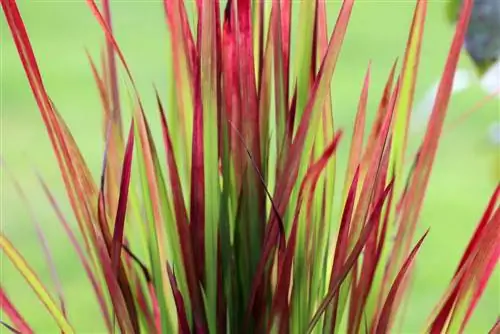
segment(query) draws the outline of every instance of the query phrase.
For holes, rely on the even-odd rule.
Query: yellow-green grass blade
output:
[[[168,332],[173,330],[173,316],[169,310],[168,305],[172,305],[172,297],[166,268],[167,258],[166,252],[168,245],[165,239],[164,225],[161,211],[159,194],[150,144],[146,131],[142,112],[138,111],[134,120],[135,130],[136,142],[140,143],[136,147],[139,157],[138,162],[141,179],[142,189],[147,221],[147,235],[148,239],[149,255],[151,260],[155,289],[157,296],[159,305],[162,331]]]
[[[219,219],[220,201],[219,166],[218,147],[219,143],[217,117],[217,74],[216,70],[217,58],[217,51],[216,38],[217,34],[216,15],[216,2],[209,0],[203,0],[201,6],[200,21],[201,29],[199,37],[201,78],[200,82],[201,88],[201,98],[203,109],[203,143],[205,186],[205,234],[204,238],[205,244],[205,252],[206,284],[205,283],[207,321],[210,334],[216,334],[217,287],[217,258]]]
[[[74,330],[62,312],[39,279],[23,257],[16,249],[12,243],[3,235],[0,235],[0,248],[7,256],[27,282],[36,294],[39,299],[44,305],[59,327],[63,332],[69,334],[74,333]]]
[[[392,141],[391,157],[389,169],[393,174],[387,177],[395,176],[395,189],[398,191],[401,184],[404,159],[404,155],[406,148],[408,124],[412,107],[419,65],[422,41],[423,39],[425,22],[427,7],[427,0],[417,1],[417,2],[406,50],[401,77],[401,85],[394,115],[394,127]]]

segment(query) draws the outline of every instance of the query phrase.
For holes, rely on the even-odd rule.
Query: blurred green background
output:
[[[431,225],[431,230],[418,258],[415,280],[401,331],[407,333],[421,332],[428,316],[449,282],[462,252],[498,180],[498,152],[487,142],[487,126],[499,118],[499,105],[495,100],[442,138],[420,222],[420,232]],[[35,177],[36,171],[42,174],[55,192],[69,219],[74,223],[48,139],[4,18],[0,20],[1,36],[1,155],[30,198],[30,205],[47,234],[63,284],[68,303],[70,319],[79,333],[97,333],[103,331],[98,308],[83,270],[66,237],[42,193]],[[95,176],[99,173],[103,148],[100,101],[85,54],[86,48],[96,59],[104,42],[100,29],[83,1],[44,1],[31,0],[18,2],[48,91],[69,126]],[[355,8],[332,86],[336,125],[346,130],[345,138],[349,138],[362,80],[369,60],[373,62],[373,81],[369,102],[370,112],[374,111],[391,65],[396,57],[402,59],[415,1],[359,0]],[[168,35],[161,1],[119,1],[112,1],[113,19],[116,36],[133,72],[147,110],[154,116],[152,83],[165,93],[169,85],[168,64]],[[25,203],[13,189],[10,178],[2,169],[1,188],[1,220],[3,231],[17,246],[47,284],[51,286],[50,276]],[[445,21],[445,1],[430,0],[417,92],[417,101],[440,76],[454,28]],[[7,260],[2,258],[1,283],[35,329],[45,333],[56,333],[56,327],[41,304]],[[486,333],[500,312],[500,275],[497,269],[468,327],[468,333]],[[478,88],[471,88],[452,99],[448,121],[474,105],[485,94]],[[329,1],[330,29],[339,5],[338,1]],[[339,155],[339,165],[345,163],[348,143],[344,140]],[[459,66],[471,69],[468,58],[463,56]],[[415,135],[410,138],[410,146],[414,148],[420,139]]]

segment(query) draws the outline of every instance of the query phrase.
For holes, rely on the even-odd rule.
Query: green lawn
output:
[[[488,125],[500,116],[498,103],[492,102],[452,132],[443,137],[421,217],[420,231],[433,226],[418,258],[416,274],[402,331],[406,333],[421,332],[426,319],[449,281],[461,254],[498,180],[498,153],[487,143],[486,130]],[[80,333],[97,333],[102,327],[98,309],[82,269],[66,237],[36,182],[35,171],[40,172],[51,185],[63,205],[68,217],[72,218],[49,142],[5,21],[0,21],[1,35],[1,156],[20,181],[31,199],[31,205],[51,244],[69,304],[70,319]],[[93,172],[98,175],[103,147],[101,136],[101,113],[98,94],[93,81],[84,50],[97,57],[103,41],[99,28],[83,1],[30,1],[19,3],[49,93],[72,131]],[[413,1],[358,0],[332,86],[336,124],[348,132],[344,138],[349,138],[361,83],[368,61],[373,60],[373,86],[370,97],[370,109],[374,110],[384,82],[395,57],[402,57],[413,8]],[[115,30],[118,40],[131,67],[148,111],[153,114],[153,83],[162,91],[167,92],[168,45],[165,20],[161,1],[118,1],[113,4]],[[8,177],[2,171],[1,221],[4,233],[9,236],[38,272],[42,280],[50,284],[49,273],[28,214],[27,206],[15,193]],[[440,75],[453,31],[445,21],[444,1],[430,0],[417,95],[422,96],[425,91]],[[54,333],[56,327],[30,289],[7,261],[2,261],[1,283],[21,309],[35,329],[45,333]],[[485,333],[500,313],[500,275],[497,269],[468,328],[469,333]],[[453,98],[449,120],[474,104],[484,94],[478,89],[472,89]],[[343,141],[339,161],[344,162],[349,142]],[[338,3],[333,1],[329,4],[332,24]],[[460,66],[471,66],[464,56]],[[410,138],[410,145],[415,147],[418,138]]]

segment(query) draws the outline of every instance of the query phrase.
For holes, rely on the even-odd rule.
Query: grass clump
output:
[[[100,181],[94,180],[67,126],[46,91],[23,21],[14,0],[2,0],[2,7],[53,148],[78,229],[72,229],[47,185],[42,181],[43,188],[73,246],[90,281],[103,317],[103,329],[108,332],[137,333],[230,333],[389,332],[394,326],[409,290],[414,261],[428,234],[416,235],[417,224],[444,123],[454,75],[473,3],[465,0],[447,59],[427,130],[416,156],[407,157],[407,138],[425,24],[427,1],[417,1],[400,74],[395,65],[390,73],[370,130],[365,122],[371,70],[369,65],[360,93],[348,160],[336,160],[336,148],[344,140],[340,129],[335,128],[330,96],[332,79],[355,1],[344,0],[332,34],[328,36],[325,2],[319,1],[287,2],[197,0],[194,13],[188,12],[182,0],[166,0],[164,4],[170,37],[172,90],[166,99],[157,91],[157,114],[154,119],[161,126],[161,140],[155,140],[129,66],[113,35],[109,1],[103,1],[102,11],[93,0],[87,1],[107,40],[100,66],[88,56],[103,106],[105,150]],[[425,330],[434,333],[463,331],[498,260],[500,239],[500,212],[497,187],[442,299],[430,315]],[[61,292],[56,300],[4,234],[0,246],[37,295],[63,333],[75,332],[64,306],[69,302]],[[15,307],[15,301],[2,288],[2,308],[11,321],[3,324],[12,330],[27,333],[34,331]],[[129,97],[127,108],[120,99],[118,72],[125,74]],[[348,166],[339,185],[338,164]],[[294,22],[291,10],[300,11],[300,21]],[[47,263],[54,268],[47,248]],[[404,165],[413,166],[407,174]]]

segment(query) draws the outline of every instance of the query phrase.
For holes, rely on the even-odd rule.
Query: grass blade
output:
[[[323,106],[325,97],[329,90],[330,82],[335,66],[336,60],[339,54],[340,46],[343,40],[354,1],[352,0],[345,0],[342,7],[337,23],[336,27],[330,39],[328,48],[317,78],[315,82],[305,110],[289,153],[283,165],[287,170],[282,172],[277,179],[275,193],[275,199],[280,214],[283,215],[289,203],[289,201],[295,182],[299,176],[299,167],[304,168],[308,163],[300,164],[302,156],[308,157],[313,143],[310,139],[306,147],[304,147],[313,114]],[[251,291],[256,291],[261,284],[264,272],[264,268],[267,262],[269,256],[279,236],[279,231],[276,217],[271,215],[264,240],[263,252],[254,277]],[[251,297],[250,304],[254,303]]]
[[[168,268],[168,273],[176,305],[178,318],[178,333],[187,334],[191,333],[189,329],[187,318],[185,312],[185,308],[183,299],[182,295],[177,287],[177,283],[174,275],[169,265]]]
[[[393,283],[386,300],[383,306],[376,326],[373,332],[382,334],[383,333],[387,333],[390,329],[390,324],[391,320],[396,314],[391,310],[396,299],[400,287],[402,283],[405,278],[409,268],[412,265],[413,261],[419,250],[421,245],[428,233],[426,230],[426,233],[421,237],[412,250],[397,275]]]
[[[489,332],[489,334],[496,334],[500,333],[500,319],[498,319],[492,327]]]
[[[351,147],[349,152],[348,165],[345,182],[349,185],[357,167],[361,163],[362,153],[362,149],[364,136],[366,115],[366,111],[371,73],[371,64],[369,64],[365,77],[356,115],[351,143]],[[349,190],[347,186],[345,191]]]
[[[120,192],[115,220],[111,256],[111,262],[115,272],[119,271],[121,252],[124,234],[125,220],[128,201],[128,197],[131,175],[132,160],[134,141],[134,125],[132,123],[130,128],[124,156],[120,188]]]
[[[429,330],[432,333],[438,333],[444,330],[451,331],[463,331],[476,305],[486,286],[486,283],[492,274],[500,256],[500,209],[497,204],[500,189],[500,185],[495,191],[460,262],[454,277],[447,291],[435,311]]]
[[[155,153],[153,149],[143,112],[137,109],[135,116],[134,123],[136,127],[135,132],[141,145],[135,145],[140,155],[140,166],[141,178],[146,206],[147,215],[149,222],[149,250],[151,258],[153,274],[156,278],[154,282],[159,304],[162,330],[169,332],[173,327],[167,306],[167,300],[171,300],[169,292],[169,282],[165,265],[167,261],[166,247],[170,245],[166,244],[165,228],[169,228],[171,224],[165,224],[165,219],[161,204],[160,193],[158,187],[160,183],[157,178],[155,162]],[[173,251],[173,257],[176,258],[176,252]],[[174,248],[176,244],[172,243],[171,248]]]
[[[53,257],[53,255],[50,249],[49,244],[46,237],[41,225],[36,215],[30,205],[28,198],[22,188],[18,181],[14,177],[10,172],[9,174],[12,178],[13,183],[16,190],[22,199],[26,204],[29,214],[34,226],[43,251],[46,262],[50,270],[50,275],[52,282],[57,294],[62,313],[66,318],[67,314],[66,313],[65,300],[61,282]],[[7,170],[7,168],[3,160],[0,160],[0,166]]]
[[[97,278],[93,272],[92,267],[72,230],[62,213],[54,197],[45,182],[39,177],[39,180],[42,186],[43,190],[55,212],[67,235],[71,242],[71,243],[77,254],[81,263],[85,270],[87,276],[91,283],[100,307],[101,312],[108,330],[111,331],[113,327],[111,321],[106,302],[102,289],[98,282]]]
[[[349,190],[347,194],[346,201],[344,205],[339,227],[338,232],[330,277],[329,290],[334,289],[334,277],[338,276],[340,270],[348,251],[348,239],[350,226],[353,214],[359,178],[359,166],[355,172]],[[331,333],[336,331],[337,317],[339,304],[339,300],[338,296],[334,296],[327,314],[324,320],[324,326],[325,330],[330,329]]]
[[[197,275],[203,282],[206,276],[205,269],[204,247],[205,243],[204,237],[205,231],[205,171],[204,160],[203,137],[203,112],[201,98],[201,89],[195,90],[195,104],[193,125],[192,152],[191,185],[190,212],[190,233],[193,245],[199,245],[194,250],[194,255],[197,265]],[[200,79],[200,70],[197,70],[196,77],[197,83],[194,85],[198,88]]]
[[[15,334],[20,334],[20,332],[16,329],[10,325],[5,322],[1,320],[0,321],[0,325],[4,326],[6,329]]]
[[[108,39],[106,42],[106,59],[107,57],[106,69],[108,70],[107,77],[108,81],[107,83],[108,89],[111,93],[111,108],[112,118],[113,122],[116,126],[121,138],[121,128],[122,124],[120,104],[119,94],[119,90],[115,58],[115,51],[113,45]],[[112,33],[112,23],[110,5],[110,0],[104,0],[103,3],[104,18],[111,33]]]
[[[158,95],[157,99],[161,122],[163,137],[167,158],[167,164],[169,172],[171,186],[176,220],[177,232],[179,237],[179,241],[183,259],[184,269],[186,273],[190,296],[197,322],[201,322],[204,318],[204,314],[201,293],[199,289],[200,282],[203,282],[203,276],[197,276],[196,263],[193,253],[192,238],[189,227],[189,222],[186,209],[183,198],[181,183],[176,162],[174,155],[172,139],[171,140],[170,132],[162,105]],[[199,275],[204,271],[198,271]]]
[[[104,278],[109,292],[109,296],[113,305],[113,309],[115,313],[117,321],[121,331],[127,333],[139,333],[137,314],[131,314],[130,311],[133,307],[135,313],[135,304],[131,304],[127,303],[127,297],[123,290],[123,284],[120,280],[120,275],[116,275],[115,271],[113,270],[108,251],[105,246],[104,242],[100,242],[97,249],[101,264]]]
[[[414,94],[419,66],[422,41],[423,37],[427,7],[427,0],[417,1],[417,2],[410,31],[410,35],[408,39],[401,77],[401,87],[396,106],[394,124],[394,130],[392,139],[391,164],[390,169],[396,177],[396,183],[399,183],[399,179],[402,173],[404,154],[406,147],[408,129],[411,109],[412,109]],[[398,189],[398,184],[395,189]]]
[[[0,287],[0,307],[11,320],[13,325],[15,328],[14,332],[29,334],[33,334],[33,331],[26,321],[21,315],[12,303],[2,287]],[[12,326],[10,329],[13,330]]]
[[[173,92],[171,106],[179,112],[171,113],[166,117],[170,116],[169,121],[179,125],[177,128],[179,134],[172,138],[176,156],[179,166],[179,170],[184,194],[189,198],[189,189],[188,185],[192,144],[193,118],[195,86],[195,80],[198,52],[189,24],[184,1],[176,0],[173,1],[165,0],[164,4],[171,41],[172,67],[173,78],[175,81],[175,87],[183,87]]]
[[[390,183],[378,200],[367,222],[360,233],[356,243],[347,257],[337,275],[333,277],[330,283],[330,288],[327,295],[321,303],[311,320],[308,327],[308,333],[311,333],[315,326],[318,322],[328,306],[335,296],[336,295],[341,284],[345,279],[351,270],[357,260],[367,241],[373,231],[376,224],[376,218],[380,216],[380,213],[387,197],[393,187],[393,183]]]
[[[2,249],[36,294],[39,299],[44,305],[62,331],[66,333],[74,333],[72,326],[69,323],[62,312],[56,304],[36,275],[22,256],[4,235],[0,235],[0,248]]]
[[[200,56],[200,83],[203,118],[201,122],[203,130],[201,134],[203,154],[205,204],[204,208],[205,214],[204,246],[205,252],[206,304],[207,320],[210,334],[214,334],[216,330],[217,286],[217,246],[220,200],[218,148],[219,144],[217,107],[218,103],[217,62],[217,47],[216,43],[219,29],[216,18],[218,14],[216,10],[218,6],[218,1],[203,0],[201,4],[199,40],[198,41]]]
[[[301,184],[293,223],[286,249],[284,252],[283,259],[279,266],[276,288],[271,308],[271,315],[286,314],[290,311],[287,310],[287,303],[289,292],[289,288],[292,281],[292,266],[294,257],[297,238],[297,231],[299,222],[299,218],[303,199],[308,193],[313,194],[319,178],[326,167],[328,162],[333,156],[336,150],[341,137],[341,132],[338,132],[334,137],[333,141],[329,144],[319,159],[309,167],[308,171]],[[286,317],[282,317],[281,322],[285,322],[290,321]],[[309,195],[308,202],[311,203],[313,197]]]
[[[422,205],[424,196],[429,180],[431,170],[437,150],[440,136],[442,130],[451,92],[453,80],[465,34],[472,9],[473,1],[469,0],[465,0],[452,44],[450,48],[449,54],[441,80],[427,131],[424,138],[416,165],[414,173],[405,198],[406,204],[402,210],[400,218],[406,224],[400,224],[398,229],[394,248],[397,251],[393,254],[394,260],[390,262],[389,272],[391,276],[395,269],[399,264],[403,256],[408,253],[408,249],[415,229],[416,224]]]

